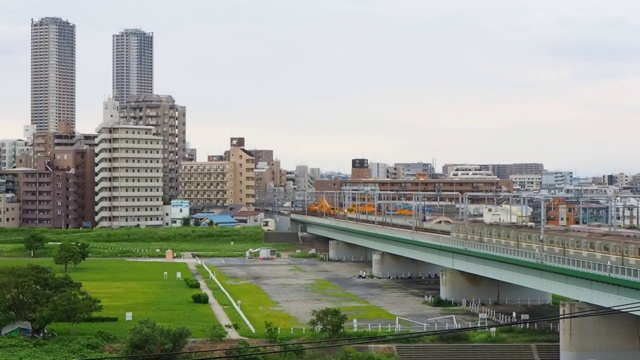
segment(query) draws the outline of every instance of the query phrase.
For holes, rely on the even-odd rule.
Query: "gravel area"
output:
[[[454,314],[459,323],[477,322],[477,315],[460,309],[446,313],[446,309],[434,308],[422,304],[425,295],[437,295],[439,291],[438,284],[427,284],[427,280],[379,279],[358,279],[353,277],[361,271],[371,270],[371,264],[343,262],[323,262],[313,259],[282,258],[270,261],[250,260],[239,258],[226,258],[224,259],[202,259],[205,263],[213,265],[229,277],[250,281],[259,286],[275,301],[279,303],[281,308],[305,323],[309,321],[311,310],[326,307],[360,305],[352,299],[337,298],[320,294],[308,288],[317,280],[326,280],[346,291],[394,315],[420,322],[425,322],[429,319]],[[358,321],[363,324],[395,322],[395,318]],[[437,321],[442,326],[446,323],[452,323],[450,318]]]

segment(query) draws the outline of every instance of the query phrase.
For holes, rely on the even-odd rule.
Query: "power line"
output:
[[[315,340],[298,342],[290,342],[279,344],[271,344],[248,346],[242,349],[254,349],[278,346],[303,345],[339,342],[348,342],[343,344],[335,344],[299,349],[280,350],[243,355],[233,355],[218,357],[209,357],[201,359],[222,359],[232,357],[239,357],[252,355],[271,354],[336,347],[341,346],[362,344],[394,340],[399,340],[438,335],[474,331],[478,329],[476,326],[469,328],[465,328],[438,330],[424,331],[407,334],[391,334],[344,338]],[[586,310],[575,312],[569,315],[563,315],[544,317],[526,321],[526,323],[533,324],[545,322],[587,317],[613,315],[622,312],[629,312],[640,311],[640,302],[632,302],[634,303],[623,304],[611,307]],[[157,354],[126,355],[109,357],[90,358],[78,359],[79,360],[102,360],[133,359],[151,356],[207,353],[238,350],[235,346],[226,348],[172,352]],[[515,322],[506,323],[489,326],[495,328],[505,327],[522,324],[522,322]],[[352,340],[356,342],[348,343]]]

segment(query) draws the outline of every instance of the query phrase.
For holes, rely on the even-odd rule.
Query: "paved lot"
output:
[[[422,304],[425,295],[438,295],[438,284],[427,284],[427,280],[377,279],[357,279],[352,277],[362,271],[370,270],[370,265],[363,263],[333,262],[321,262],[314,259],[279,259],[270,261],[250,260],[238,258],[226,258],[224,259],[202,259],[205,263],[213,265],[222,271],[229,277],[250,281],[261,287],[273,300],[278,302],[283,309],[305,323],[310,319],[311,310],[325,307],[358,305],[346,299],[337,299],[322,295],[308,288],[317,280],[326,280],[370,303],[395,315],[425,323],[429,319],[451,314],[443,313],[443,309],[433,308]],[[477,321],[477,315],[457,310],[454,314],[458,322],[466,323]],[[391,319],[364,320],[359,323],[384,323],[395,322],[395,318]],[[438,321],[442,327],[446,323],[451,323],[451,318]]]

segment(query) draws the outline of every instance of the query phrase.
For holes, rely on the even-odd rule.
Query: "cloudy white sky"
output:
[[[640,22],[640,0],[546,1],[309,0],[139,1],[1,0],[0,13],[0,138],[21,137],[21,126],[30,120],[30,18],[59,16],[77,24],[77,129],[92,133],[101,120],[102,101],[111,91],[111,35],[125,28],[136,27],[155,33],[155,93],[173,95],[179,104],[187,106],[188,137],[202,161],[208,153],[222,153],[230,136],[245,136],[248,148],[273,148],[286,167],[305,164],[325,170],[348,170],[351,158],[362,157],[381,162],[437,161],[438,169],[443,163],[460,162],[480,163],[543,162],[548,170],[576,170],[579,176],[616,172],[640,172]]]

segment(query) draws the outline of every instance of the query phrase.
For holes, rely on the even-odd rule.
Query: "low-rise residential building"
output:
[[[567,185],[572,185],[574,180],[573,176],[573,172],[569,171],[546,171],[542,173],[541,182],[541,186],[544,188],[555,187],[559,187]]]
[[[163,192],[163,137],[154,135],[154,128],[150,126],[142,126],[112,123],[103,123],[97,128],[98,133],[95,163],[96,180],[95,201],[96,220],[99,227],[163,226],[163,204],[162,200]]]
[[[0,194],[0,227],[20,227],[20,204],[16,195],[14,194]]]
[[[262,220],[266,217],[262,211],[241,211],[236,213],[233,217],[240,224],[247,226],[261,226]]]
[[[541,189],[542,183],[542,176],[533,174],[518,174],[514,175],[511,175],[510,178],[514,185],[516,187],[520,190],[528,190],[532,191]]]
[[[190,216],[190,206],[189,201],[185,200],[171,200],[171,204],[163,206],[163,210],[164,214],[163,221],[165,227],[178,227],[183,225],[183,219]]]

